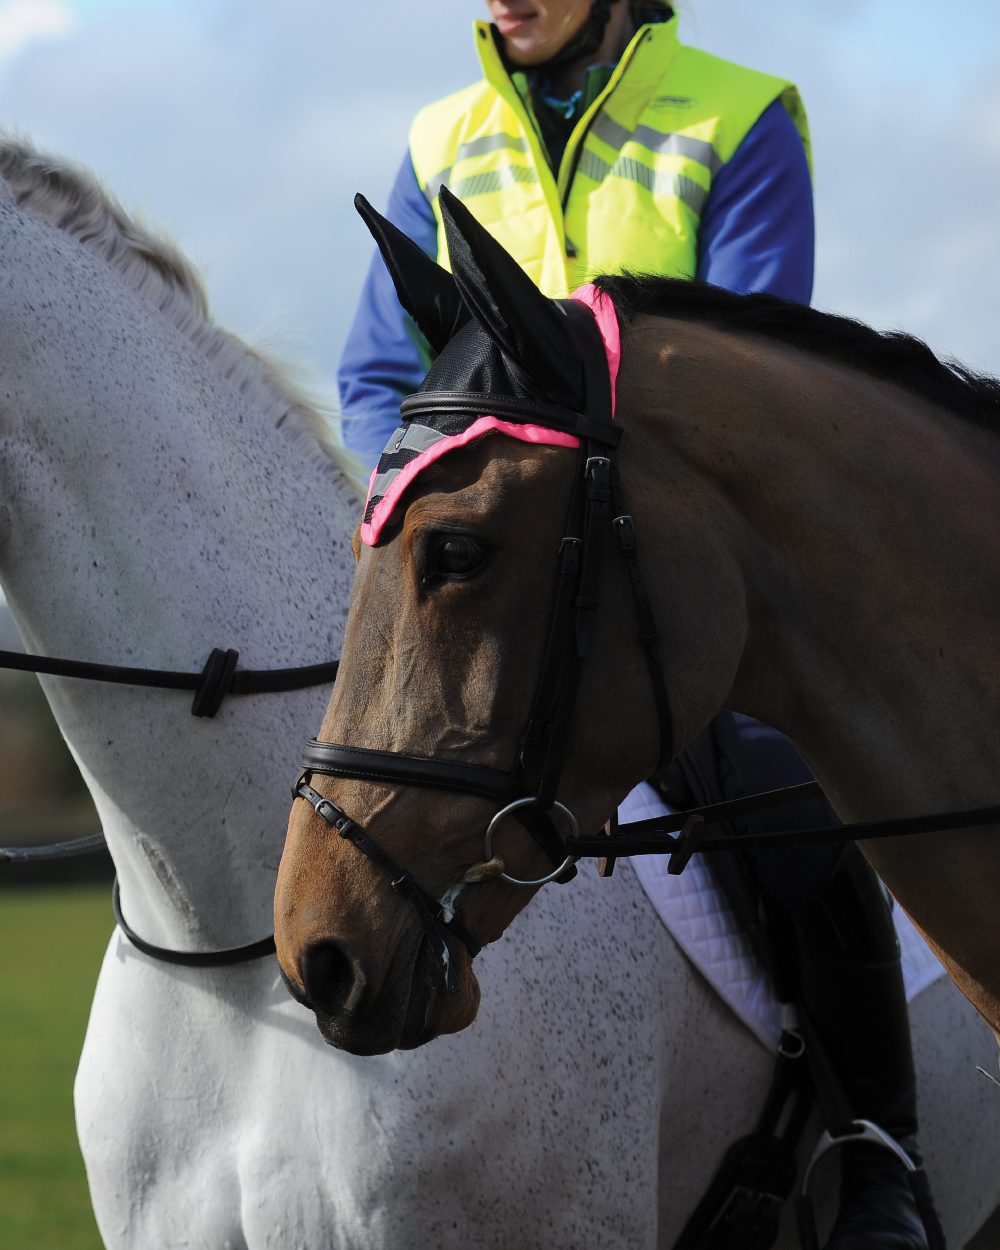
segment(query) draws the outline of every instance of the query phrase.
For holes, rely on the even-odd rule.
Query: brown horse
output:
[[[598,832],[630,789],[693,739],[724,705],[774,725],[794,740],[843,820],[881,819],[1000,802],[1000,660],[995,637],[1000,608],[1000,383],[938,361],[920,342],[764,296],[740,297],[690,283],[623,277],[598,281],[621,326],[616,421],[623,431],[618,466],[660,635],[656,653],[673,721],[664,728],[636,630],[632,591],[609,524],[600,541],[608,550],[558,779],[556,826],[570,813],[586,833]],[[511,790],[486,784],[521,759],[546,656],[564,525],[576,479],[576,456],[564,446],[510,434],[504,417],[520,404],[538,427],[584,405],[594,360],[566,330],[566,310],[543,298],[460,204],[446,204],[453,275],[445,274],[380,221],[374,227],[404,303],[440,354],[422,388],[422,413],[439,394],[448,413],[501,413],[493,425],[464,441],[450,415],[437,429],[449,451],[387,487],[380,520],[373,491],[349,615],[341,671],[320,736],[371,752],[404,754],[475,766],[456,794],[428,788],[418,759],[409,785],[391,768],[315,780],[314,804],[294,803],[276,896],[276,937],[281,965],[294,992],[314,1008],[328,1040],[363,1052],[416,1044],[470,1024],[479,1003],[470,950],[497,939],[534,892],[508,879],[550,876],[554,857],[511,819],[483,834]],[[991,827],[861,844],[874,866],[987,1021],[1000,1027],[1000,858]],[[461,940],[440,925],[458,911]]]

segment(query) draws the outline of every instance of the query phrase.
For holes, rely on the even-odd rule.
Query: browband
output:
[[[412,420],[422,414],[450,413],[475,417],[488,413],[519,424],[539,424],[556,429],[611,447],[616,447],[621,439],[622,428],[601,417],[593,417],[557,405],[489,393],[430,391],[416,393],[405,398],[399,408],[404,421]]]

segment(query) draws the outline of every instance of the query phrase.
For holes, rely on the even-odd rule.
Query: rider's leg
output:
[[[747,858],[766,898],[784,913],[784,928],[794,939],[793,971],[798,982],[798,996],[818,1033],[855,1116],[870,1120],[899,1140],[909,1154],[918,1154],[915,1081],[907,1011],[892,911],[880,882],[852,845],[819,852],[758,852]],[[826,1250],[926,1250],[926,1237],[901,1164],[890,1152],[861,1143],[840,1148],[843,1175],[840,1212]],[[744,717],[724,712],[712,726],[722,790],[726,798],[810,780],[809,772],[789,741],[772,729]],[[838,823],[829,806],[815,802],[748,818],[744,830],[803,827]]]
[[[854,1116],[872,1121],[898,1141],[918,1166],[916,1087],[908,1017],[897,942],[888,901],[877,878],[854,846],[848,846],[832,880],[819,896],[790,914],[796,942],[801,1002],[828,1052]],[[872,1250],[876,1247],[909,1250],[927,1243],[902,1164],[887,1150],[864,1142],[841,1148],[842,1177],[840,1210],[827,1250]]]

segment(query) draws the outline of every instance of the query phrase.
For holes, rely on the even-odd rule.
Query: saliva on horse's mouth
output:
[[[414,1028],[414,1041],[397,1042],[399,1049],[415,1049],[431,1041],[435,1036],[432,1019],[437,1007],[442,989],[439,962],[431,950],[426,934],[421,941],[413,967],[406,1015],[401,1036],[405,1039],[410,1033],[411,1024]],[[421,1006],[417,992],[418,981],[422,981],[423,999]],[[419,1009],[420,1018],[418,1031],[416,1018]],[[451,951],[447,947],[450,960]]]

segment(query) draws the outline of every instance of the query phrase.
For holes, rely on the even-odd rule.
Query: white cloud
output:
[[[63,0],[6,0],[0,7],[0,62],[8,61],[18,56],[30,45],[41,39],[63,38],[75,28],[75,18],[71,5]]]

